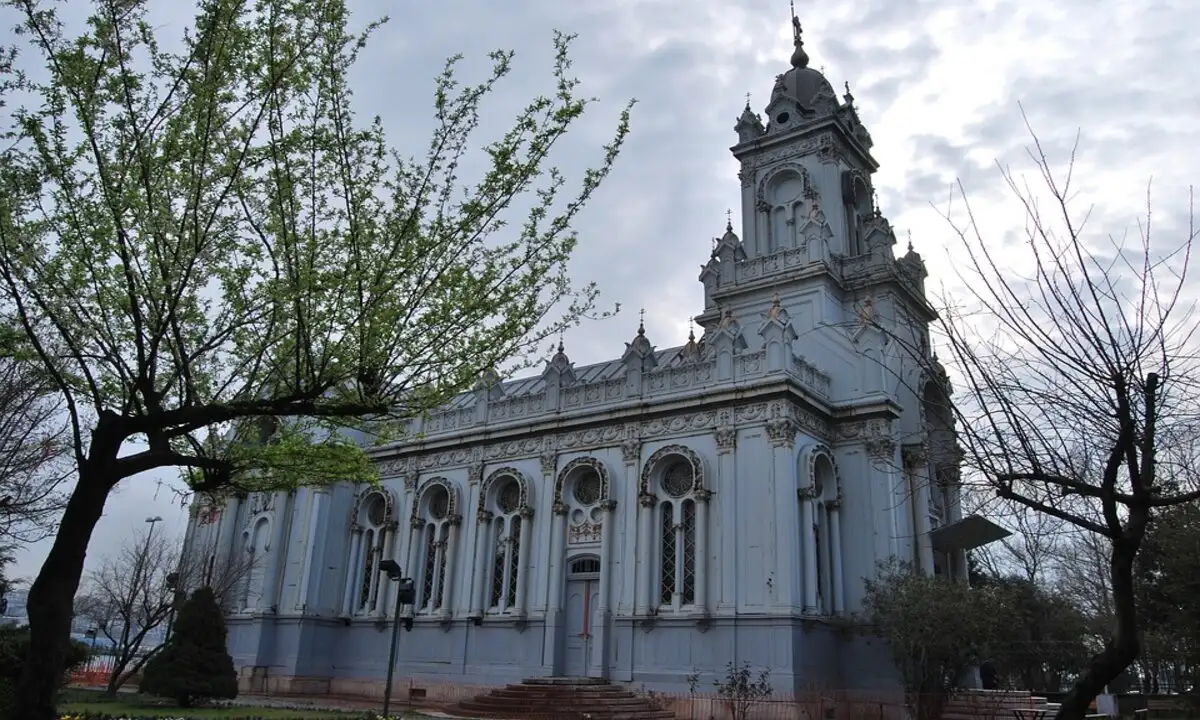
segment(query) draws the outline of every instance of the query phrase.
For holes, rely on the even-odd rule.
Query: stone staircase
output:
[[[512,684],[446,708],[445,713],[455,717],[507,720],[675,720],[674,713],[656,708],[647,699],[606,681],[594,678],[554,678],[528,678],[519,684]]]

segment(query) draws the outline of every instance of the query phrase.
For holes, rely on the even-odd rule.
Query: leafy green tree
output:
[[[615,134],[573,189],[548,157],[589,105],[570,74],[569,37],[558,36],[550,90],[519,110],[509,129],[488,141],[478,137],[482,101],[511,71],[513,53],[494,51],[492,72],[478,84],[460,84],[452,59],[433,85],[433,135],[415,157],[390,145],[380,119],[364,121],[353,113],[348,74],[377,23],[352,31],[345,0],[198,0],[195,18],[179,43],[162,43],[147,15],[147,0],[94,0],[83,35],[71,37],[50,0],[4,0],[19,17],[18,51],[0,56],[0,97],[14,122],[0,130],[0,301],[19,321],[19,352],[42,365],[67,409],[76,477],[57,535],[29,596],[32,646],[19,691],[19,716],[31,720],[54,718],[54,688],[65,658],[71,611],[89,539],[115,484],[155,468],[180,467],[197,492],[274,489],[373,477],[366,455],[341,432],[349,424],[389,441],[400,421],[438,406],[495,367],[505,371],[533,361],[547,336],[592,315],[598,290],[572,284],[567,265],[577,242],[572,223],[612,167],[628,131],[628,106],[620,113]],[[276,430],[269,443],[256,442],[267,420]],[[483,168],[477,178],[463,178],[471,166]]]
[[[1142,611],[1144,653],[1140,660],[1143,688],[1147,693],[1170,689],[1189,690],[1197,683],[1197,671],[1200,666],[1200,506],[1182,505],[1165,509],[1158,514],[1150,525],[1138,559],[1137,574],[1138,601]],[[1162,678],[1170,678],[1175,688],[1159,687]]]
[[[25,658],[28,653],[30,641],[30,632],[28,626],[0,625],[0,718],[22,717],[13,711],[17,685]],[[85,665],[90,657],[90,649],[84,644],[73,640],[69,643],[64,666],[64,679],[59,685],[65,685],[66,674]]]
[[[999,615],[996,595],[987,589],[972,589],[968,584],[916,571],[909,564],[893,559],[880,564],[876,577],[866,583],[864,610],[871,631],[887,643],[906,691],[911,695],[917,720],[938,720],[948,695],[957,689],[968,671],[987,657],[988,644],[995,635]]]
[[[1002,578],[988,577],[981,585],[993,592],[997,614],[996,631],[988,642],[988,659],[994,666],[1002,685],[1038,691],[1060,692],[1064,678],[1072,677],[1090,656],[1088,620],[1074,604],[1060,593],[1034,583],[1025,578],[1013,576]]]
[[[175,633],[165,647],[146,664],[139,688],[142,692],[174,699],[181,707],[187,707],[197,700],[216,698],[231,699],[237,697],[237,679],[232,659],[226,648],[227,633],[222,612],[212,589],[200,588],[179,609]]]

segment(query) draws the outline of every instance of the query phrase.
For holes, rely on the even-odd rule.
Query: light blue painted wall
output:
[[[406,428],[410,440],[371,448],[384,480],[377,489],[344,485],[231,500],[218,517],[197,510],[191,522],[191,547],[232,568],[254,546],[258,563],[230,593],[229,648],[243,675],[264,674],[281,688],[293,678],[378,681],[385,673],[391,606],[386,594],[373,612],[344,611],[352,562],[351,517],[374,491],[387,496],[393,536],[384,549],[416,577],[423,563],[408,568],[411,548],[425,549],[411,522],[433,495],[418,495],[436,477],[452,492],[457,516],[445,582],[450,598],[446,616],[415,615],[413,632],[400,635],[399,676],[487,684],[565,672],[571,659],[563,638],[576,613],[566,600],[567,566],[574,557],[607,553],[601,564],[608,614],[596,618],[588,673],[662,689],[684,691],[686,675],[699,670],[706,688],[730,660],[770,668],[778,689],[879,687],[895,680],[886,648],[835,629],[862,606],[863,582],[879,561],[894,554],[930,568],[927,463],[915,449],[928,446],[930,421],[920,402],[929,357],[923,263],[913,251],[896,260],[893,230],[879,213],[863,215],[862,254],[847,258],[848,203],[843,189],[873,172],[869,138],[840,102],[818,96],[816,117],[795,126],[769,127],[763,136],[739,123],[744,237],[728,229],[705,268],[701,341],[658,351],[640,327],[620,359],[576,368],[561,349],[540,376],[482,386]],[[662,546],[656,514],[646,537],[641,497],[663,497],[663,469],[682,458],[689,461],[708,499],[707,551],[695,561],[703,572],[705,605],[646,612],[647,598],[657,603]],[[523,568],[525,616],[476,615],[479,562],[491,568],[491,550],[478,558],[482,483],[501,467],[522,478],[530,526]],[[598,534],[576,536],[573,463],[582,458],[606,475],[612,518]],[[827,512],[819,549],[805,529],[801,491],[821,476],[823,508],[837,502],[837,533]],[[795,222],[768,239],[765,203],[791,203]],[[264,521],[270,547],[254,545],[254,528]],[[825,591],[823,603],[810,603],[816,572]],[[792,201],[779,195],[806,183],[808,190]],[[808,563],[809,544],[829,559]],[[841,600],[828,594],[840,576]]]

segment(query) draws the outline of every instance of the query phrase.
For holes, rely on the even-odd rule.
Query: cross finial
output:
[[[728,208],[726,212],[727,220],[727,231],[732,231],[732,210]]]
[[[563,353],[565,348],[564,343],[564,331],[560,330],[559,336],[559,340],[557,349],[559,353]]]
[[[639,312],[639,322],[638,335],[643,336],[645,335],[644,320],[645,310],[643,307]]]
[[[746,96],[746,108],[750,110],[751,102],[751,93],[747,91]]]

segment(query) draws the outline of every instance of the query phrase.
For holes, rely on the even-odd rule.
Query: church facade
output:
[[[930,353],[924,264],[914,250],[896,258],[894,232],[873,201],[871,141],[848,92],[840,99],[822,74],[809,67],[797,24],[791,68],[777,78],[764,120],[747,106],[735,125],[742,197],[739,238],[730,222],[701,267],[700,336],[663,350],[641,326],[615,360],[575,366],[561,346],[539,376],[503,382],[485,376],[476,389],[408,427],[409,440],[370,449],[383,481],[231,498],[223,507],[194,508],[186,542],[219,566],[235,558],[254,558],[252,569],[232,592],[228,643],[246,688],[349,693],[384,683],[396,587],[378,567],[391,558],[415,581],[416,602],[401,609],[413,629],[400,635],[397,678],[493,685],[533,676],[593,676],[665,690],[686,690],[686,676],[699,671],[706,687],[731,661],[769,668],[777,691],[877,686],[893,676],[888,650],[844,631],[843,624],[861,610],[865,582],[881,561],[896,556],[929,571],[966,578],[966,550],[974,541],[958,499],[958,455],[946,405],[949,386]]]

